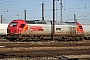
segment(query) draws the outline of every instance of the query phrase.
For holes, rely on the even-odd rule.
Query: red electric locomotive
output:
[[[8,33],[8,37],[13,40],[15,39],[16,40],[22,40],[20,41],[25,40],[31,41],[32,39],[33,41],[40,40],[47,40],[52,39],[52,32],[53,34],[52,29],[52,25],[51,24],[47,24],[47,22],[46,21],[34,20],[30,21],[20,20],[12,20],[14,21],[10,22],[7,29]],[[76,22],[70,23],[72,22],[65,22],[61,24],[55,24],[55,39],[59,41],[63,40],[67,40],[65,41],[70,40],[80,40],[84,38],[84,33],[82,25],[80,23]]]

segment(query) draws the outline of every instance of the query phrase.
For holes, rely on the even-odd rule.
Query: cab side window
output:
[[[22,24],[21,23],[20,28],[22,28],[26,25],[24,24]]]

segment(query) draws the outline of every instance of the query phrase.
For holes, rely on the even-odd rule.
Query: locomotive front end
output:
[[[18,22],[12,22],[8,25],[7,32],[7,33],[13,35],[13,34],[17,34],[18,33],[17,26]]]
[[[21,32],[26,23],[25,24],[24,20],[13,20],[13,21],[9,23],[7,30],[8,34],[12,35],[17,34],[21,34]]]
[[[23,29],[26,24],[24,20],[13,20],[13,21],[9,23],[7,30],[8,36],[10,38],[16,38],[16,36],[20,35]]]
[[[76,22],[77,27],[76,28],[77,34],[81,34],[84,35],[84,31],[82,25],[80,23]]]

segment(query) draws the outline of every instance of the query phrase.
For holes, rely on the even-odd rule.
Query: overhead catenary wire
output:
[[[41,3],[44,1],[45,5],[45,10],[44,8],[45,14],[45,18],[49,19],[53,16],[51,16],[52,10],[52,1],[44,0],[38,0],[39,1],[35,0],[28,0],[24,2],[22,1],[8,0],[4,0],[1,2],[0,3],[1,4],[3,5],[0,5],[1,8],[2,6],[2,9],[0,9],[0,14],[7,15],[10,15],[8,17],[11,18],[11,17],[9,17],[11,15],[11,13],[13,17],[18,14],[20,18],[22,16],[20,15],[24,16],[22,15],[23,13],[24,11],[22,10],[26,9],[28,13],[27,17],[29,15],[30,16],[29,19],[32,18],[37,17],[35,18],[40,18],[41,16]],[[68,13],[69,12],[71,11],[76,13],[77,12],[79,11],[85,14],[80,14],[83,16],[81,17],[86,16],[87,19],[89,15],[89,14],[86,13],[90,13],[86,11],[89,9],[90,9],[90,5],[89,2],[82,0],[83,1],[77,0],[73,0],[75,3],[73,3],[73,4],[66,1],[68,0],[65,0],[65,3],[64,0],[63,1],[63,9],[66,8],[64,9],[66,10],[61,10],[65,12],[62,12],[63,16],[62,19],[66,14],[68,17]],[[58,21],[60,18],[60,11],[59,13],[60,7],[59,9],[60,5],[59,4],[61,3],[57,3],[57,7],[58,11],[57,10],[58,14],[57,12],[58,17],[57,15],[58,19],[57,17]],[[76,3],[77,2],[84,3],[82,4]],[[83,9],[83,11],[80,11],[80,9]],[[3,18],[6,19],[8,18],[5,18],[6,17],[8,16],[6,16]],[[66,11],[67,11],[69,11],[67,13]],[[49,12],[49,14],[46,13]],[[70,14],[73,15],[73,14],[74,13]],[[36,15],[39,14],[38,16]],[[34,17],[33,15],[34,13]],[[16,6],[18,7],[15,7]],[[77,11],[74,11],[75,10]]]

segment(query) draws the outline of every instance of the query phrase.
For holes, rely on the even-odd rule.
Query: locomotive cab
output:
[[[84,31],[82,25],[80,23],[76,22],[77,27],[76,28],[77,32],[80,34],[84,34]]]
[[[27,23],[23,20],[13,20],[13,21],[9,23],[7,30],[7,33],[12,34],[10,35],[16,34],[20,34],[23,28],[26,24]]]
[[[66,24],[71,25],[76,25],[76,34],[82,34],[83,36],[84,32],[82,25],[78,22],[65,22]]]

